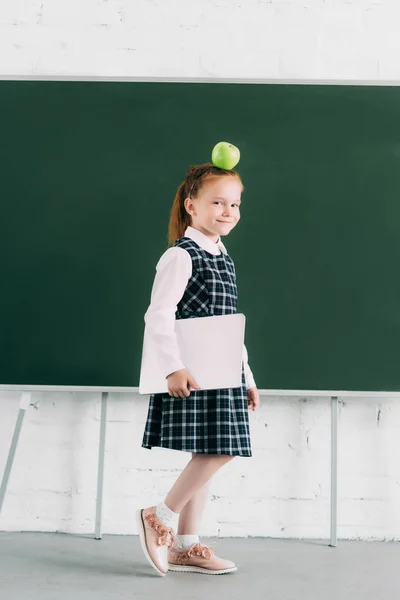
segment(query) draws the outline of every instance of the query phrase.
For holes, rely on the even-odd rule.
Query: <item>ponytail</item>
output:
[[[191,216],[187,211],[184,205],[184,201],[188,197],[192,198],[197,196],[205,181],[212,178],[223,176],[231,176],[235,177],[242,183],[239,173],[232,170],[227,170],[216,167],[211,163],[203,163],[205,164],[190,167],[187,172],[184,180],[179,186],[176,192],[171,211],[168,230],[168,245],[173,246],[177,240],[184,237],[185,229],[192,224]]]
[[[177,240],[184,236],[184,233],[187,227],[191,225],[191,215],[185,210],[184,201],[187,197],[186,188],[186,180],[184,180],[177,189],[171,211],[168,232],[168,242],[169,246],[173,246],[176,240]]]

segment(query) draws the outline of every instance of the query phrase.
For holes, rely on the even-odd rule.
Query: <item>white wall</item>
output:
[[[400,77],[400,4],[397,0],[193,0],[114,0],[2,1],[0,8],[0,75],[80,75],[148,77],[248,77],[290,79],[342,79],[383,81]],[[222,536],[329,537],[330,404],[327,398],[265,397],[258,413],[250,413],[254,455],[252,459],[236,458],[215,476],[201,534]],[[34,393],[25,421],[0,521],[0,530],[26,530],[92,533],[94,528],[100,405],[100,395],[89,393],[44,393]],[[338,535],[343,538],[400,539],[399,501],[400,497],[400,402],[359,398],[341,402],[339,418],[339,482]],[[182,453],[158,449],[150,451],[140,448],[148,400],[134,394],[111,394],[109,400],[103,522],[103,533],[135,533],[134,509],[162,500],[189,457]],[[19,393],[3,391],[0,395],[0,474],[4,467],[19,406]]]
[[[325,398],[263,396],[260,411],[250,414],[253,448],[253,458],[236,458],[216,474],[211,487],[211,495],[201,530],[202,535],[237,536],[304,537],[329,538],[330,448],[330,401]],[[26,416],[0,521],[0,530],[26,530],[89,533],[94,531],[100,408],[100,395],[92,393],[35,392]],[[400,539],[400,444],[400,402],[378,402],[360,397],[341,402],[339,413],[339,481],[338,536],[344,538]],[[134,510],[162,501],[189,457],[185,453],[160,449],[147,450],[140,447],[147,410],[147,398],[132,394],[110,394],[108,416],[105,468],[103,533],[136,533]],[[4,466],[19,405],[19,393],[3,392],[0,398],[0,466]]]
[[[400,77],[400,3],[395,0],[64,0],[2,0],[0,7],[0,74],[33,74],[183,77],[240,77],[334,79],[394,79]]]

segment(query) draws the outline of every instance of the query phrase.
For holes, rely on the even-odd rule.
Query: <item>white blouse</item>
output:
[[[153,338],[159,351],[159,356],[166,376],[185,367],[181,360],[174,330],[175,316],[178,304],[184,294],[188,282],[192,274],[192,260],[190,254],[183,248],[174,246],[167,249],[156,264],[156,273],[151,294],[151,301],[144,318],[148,332]],[[197,244],[208,252],[218,256],[221,252],[227,254],[226,249],[220,238],[215,242],[198,230],[190,226],[185,231],[184,236],[193,239]],[[248,354],[244,344],[243,349],[243,357],[245,373],[246,390],[256,385],[248,363]]]

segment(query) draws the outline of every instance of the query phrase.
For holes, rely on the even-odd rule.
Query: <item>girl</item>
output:
[[[150,399],[142,446],[149,449],[155,446],[193,453],[192,457],[162,503],[139,510],[137,516],[140,539],[145,556],[154,569],[162,576],[169,570],[221,574],[237,570],[233,562],[215,556],[213,550],[199,543],[198,531],[202,512],[207,498],[210,479],[225,464],[235,456],[252,456],[250,440],[248,409],[256,410],[259,406],[259,396],[247,359],[247,350],[243,347],[242,386],[234,389],[201,390],[181,361],[174,332],[175,319],[236,313],[237,293],[234,264],[220,238],[228,235],[239,221],[242,185],[239,173],[218,168],[210,163],[190,167],[175,196],[169,223],[169,244],[174,246],[167,249],[157,264],[150,305],[145,315],[146,327],[156,342],[168,382],[168,394],[152,394]]]

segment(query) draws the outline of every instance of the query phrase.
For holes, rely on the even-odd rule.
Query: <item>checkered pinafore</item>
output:
[[[191,390],[189,398],[170,397],[168,393],[150,395],[147,419],[142,443],[142,447],[150,449],[154,446],[196,453],[221,454],[252,456],[250,438],[247,396],[243,363],[242,366],[242,386],[237,388],[197,391]],[[223,253],[215,256],[203,249],[191,238],[182,237],[174,245],[186,250],[190,254],[192,261],[192,273],[183,296],[177,306],[176,319],[237,313],[237,290],[234,264],[231,258]]]

